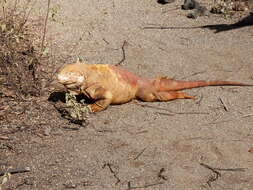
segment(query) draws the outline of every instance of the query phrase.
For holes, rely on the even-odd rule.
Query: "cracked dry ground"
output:
[[[8,143],[14,148],[1,150],[1,160],[14,167],[25,166],[31,167],[31,172],[14,175],[3,187],[7,189],[135,189],[170,189],[174,190],[197,189],[252,189],[253,183],[253,154],[247,151],[253,146],[252,114],[253,110],[252,87],[208,87],[196,89],[187,90],[188,94],[197,95],[197,100],[180,100],[164,103],[141,103],[153,107],[143,107],[131,102],[123,105],[111,106],[105,111],[90,116],[89,125],[78,130],[70,130],[64,129],[75,126],[59,116],[51,104],[47,102],[48,95],[35,100],[39,106],[34,110],[30,110],[29,104],[26,114],[27,120],[32,120],[34,127],[39,127],[43,134],[48,127],[47,135],[36,135],[29,131],[19,132],[9,136],[12,140],[3,143]],[[88,0],[61,0],[52,2],[51,7],[57,7],[57,12],[53,20],[50,14],[47,36],[48,48],[55,58],[55,63],[50,63],[49,68],[56,68],[63,64],[74,61],[79,57],[91,63],[97,63],[116,64],[122,57],[121,45],[126,41],[125,51],[126,58],[122,66],[142,76],[152,77],[157,76],[167,76],[179,79],[192,80],[211,80],[218,79],[253,83],[253,32],[252,27],[244,27],[217,33],[207,28],[197,29],[154,30],[142,28],[146,26],[157,25],[181,27],[202,26],[208,24],[229,24],[237,21],[241,18],[235,17],[226,20],[220,16],[211,15],[194,20],[186,18],[186,12],[179,9],[181,1],[162,6],[154,0],[141,1],[127,0],[123,1],[119,0],[96,1]],[[47,0],[37,2],[35,6],[36,11],[32,16],[32,21],[45,16]],[[231,169],[236,170],[211,170],[200,163],[216,168]]]

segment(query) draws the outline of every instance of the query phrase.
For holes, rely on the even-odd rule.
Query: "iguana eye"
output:
[[[62,74],[58,74],[57,77],[59,82],[62,83],[62,84],[67,82],[68,80],[69,82],[69,76],[67,75]]]
[[[77,76],[77,80],[79,83],[83,83],[84,81],[84,77],[82,76]]]

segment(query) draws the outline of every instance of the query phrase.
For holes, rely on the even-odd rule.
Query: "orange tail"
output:
[[[154,85],[158,91],[175,91],[179,90],[195,88],[207,86],[253,86],[253,85],[236,82],[224,81],[185,81],[181,81],[164,78],[160,78],[158,79],[154,79],[153,82]]]

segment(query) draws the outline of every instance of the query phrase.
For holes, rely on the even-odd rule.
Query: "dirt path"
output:
[[[165,103],[145,103],[162,109],[143,107],[130,103],[118,106],[112,106],[105,111],[91,116],[89,126],[76,131],[61,129],[63,125],[69,127],[68,122],[58,117],[54,125],[59,125],[59,129],[53,131],[51,135],[43,138],[36,136],[29,137],[22,145],[17,146],[16,150],[23,150],[17,153],[11,153],[7,160],[14,165],[26,165],[31,166],[32,172],[14,176],[7,185],[11,190],[19,185],[17,189],[132,189],[136,187],[143,187],[142,189],[180,190],[187,189],[206,189],[210,186],[214,189],[251,189],[253,185],[253,171],[252,166],[253,154],[249,153],[248,149],[253,146],[252,116],[253,108],[252,94],[253,88],[247,87],[213,87],[189,90],[189,94],[198,95],[198,101],[182,100]],[[150,30],[142,28],[152,24],[168,26],[200,26],[208,24],[217,24],[232,23],[239,19],[226,20],[218,16],[202,17],[196,20],[192,20],[185,17],[186,12],[179,9],[181,1],[162,6],[154,0],[143,1],[125,0],[89,1],[77,0],[73,1],[62,0],[52,5],[57,11],[53,22],[51,17],[47,35],[53,55],[60,56],[65,63],[75,60],[79,57],[91,63],[101,63],[114,64],[121,60],[122,56],[121,46],[125,40],[126,59],[122,65],[135,73],[145,76],[167,76],[179,79],[195,80],[199,79],[204,80],[219,79],[252,83],[253,69],[253,32],[252,27],[248,27],[217,33],[207,28],[203,29]],[[215,173],[199,164],[203,163],[218,168],[246,168],[246,171],[218,171],[222,174],[215,181]],[[36,15],[45,15],[46,0],[35,5],[40,9]],[[174,114],[169,116],[167,110],[171,110]],[[51,121],[57,116],[48,116]],[[62,63],[56,62],[56,67]]]

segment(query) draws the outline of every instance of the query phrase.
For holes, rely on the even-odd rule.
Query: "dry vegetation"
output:
[[[54,120],[49,121],[48,119],[48,115],[52,116],[54,113],[58,116],[60,111],[61,116],[75,123],[82,124],[83,122],[77,118],[72,119],[71,115],[75,114],[79,103],[75,103],[74,113],[69,112],[69,106],[75,99],[69,99],[68,104],[64,106],[65,99],[64,94],[60,94],[54,93],[49,97],[51,90],[50,84],[52,81],[54,73],[54,68],[50,64],[54,61],[52,57],[48,56],[47,50],[45,47],[46,26],[48,17],[48,11],[44,18],[39,21],[33,22],[28,22],[33,6],[32,1],[26,1],[21,5],[19,1],[14,1],[14,4],[8,5],[6,1],[2,1],[1,7],[3,11],[0,18],[0,123],[2,127],[0,129],[0,136],[4,137],[9,134],[13,134],[20,131],[30,133],[28,132],[36,133],[41,130],[40,126],[47,124],[51,127],[55,127]],[[63,102],[57,102],[60,98]],[[57,104],[52,103],[56,100]],[[18,124],[22,123],[22,127]],[[48,122],[45,123],[45,118]],[[48,101],[48,96],[50,101]]]
[[[41,92],[41,85],[42,73],[40,69],[41,62],[43,61],[43,57],[38,49],[39,43],[39,35],[33,30],[33,26],[27,26],[27,20],[29,16],[29,12],[18,12],[16,3],[12,8],[5,7],[4,3],[2,8],[4,11],[1,16],[0,25],[0,59],[1,63],[0,67],[1,89],[1,96],[14,98],[17,100],[21,100],[29,96],[39,96]]]
[[[12,129],[16,119],[25,124],[29,123],[29,121],[33,120],[31,114],[28,121],[26,118],[29,117],[25,114],[26,110],[33,109],[37,106],[41,109],[39,105],[32,103],[38,100],[46,89],[44,88],[45,84],[48,80],[48,73],[44,69],[48,61],[49,57],[44,55],[41,49],[41,32],[44,24],[39,23],[28,23],[28,21],[32,7],[31,2],[27,0],[25,4],[19,5],[17,0],[14,4],[8,4],[4,1],[2,1],[1,8],[3,11],[0,18],[0,115],[1,133],[5,134]]]
[[[215,14],[223,14],[225,17],[233,15],[235,12],[236,11],[244,11],[248,9],[249,7],[249,0],[214,0],[214,4],[211,9],[211,12]]]
[[[22,22],[16,22],[21,19],[19,15],[11,15],[2,20],[1,25],[0,48],[1,48],[0,55],[0,59],[1,63],[0,67],[1,71],[0,76],[2,81],[1,92],[2,96],[13,96],[18,99],[29,96],[38,96],[40,93],[41,85],[40,78],[38,70],[39,66],[39,55],[36,51],[34,47],[33,41],[33,37],[28,32],[26,26],[24,26]],[[5,94],[7,90],[9,93]]]

